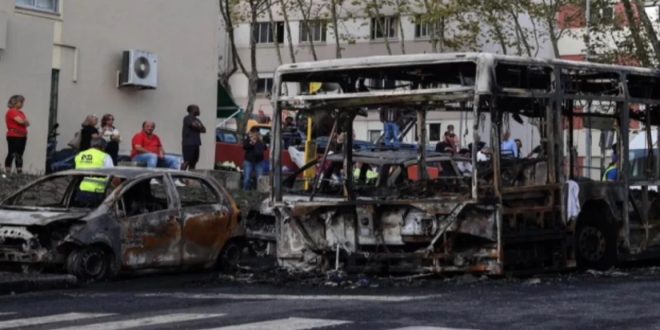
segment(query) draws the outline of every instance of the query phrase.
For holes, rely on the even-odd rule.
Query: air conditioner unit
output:
[[[157,69],[158,59],[156,55],[150,52],[139,50],[128,50],[123,52],[122,62],[122,66],[119,79],[119,87],[126,87],[131,86],[143,88],[154,89],[157,87]]]

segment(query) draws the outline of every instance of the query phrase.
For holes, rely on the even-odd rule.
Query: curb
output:
[[[28,274],[5,272],[0,272],[0,295],[11,294],[22,292],[68,288],[78,286],[79,283],[76,277],[72,275],[58,274]]]

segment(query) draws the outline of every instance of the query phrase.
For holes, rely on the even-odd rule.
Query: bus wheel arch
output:
[[[575,252],[578,268],[583,270],[588,269],[606,270],[615,266],[618,259],[617,243],[618,239],[618,230],[619,226],[614,217],[608,204],[602,200],[594,200],[586,202],[577,221],[575,233]]]

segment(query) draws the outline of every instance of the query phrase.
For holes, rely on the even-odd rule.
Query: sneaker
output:
[[[150,182],[151,185],[157,185],[161,183],[157,180],[158,179],[152,178]]]
[[[175,186],[180,187],[184,187],[187,185],[179,179],[176,179],[174,183],[175,183]]]

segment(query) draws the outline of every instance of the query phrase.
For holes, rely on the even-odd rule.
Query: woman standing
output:
[[[101,120],[101,137],[106,141],[106,145],[105,152],[110,155],[112,159],[115,166],[117,166],[117,162],[119,147],[120,137],[119,132],[114,126],[114,116],[111,114],[104,114]]]
[[[11,170],[12,164],[14,161],[17,173],[22,173],[23,160],[22,157],[25,149],[27,138],[27,128],[30,124],[22,110],[23,106],[25,102],[25,98],[21,95],[13,95],[8,102],[8,110],[5,116],[5,120],[7,128],[8,155],[5,159],[5,171],[10,174]]]
[[[99,132],[97,128],[98,122],[98,117],[95,115],[88,115],[82,124],[82,127],[80,133],[80,140],[79,151],[84,151],[90,148],[91,140],[95,138],[99,137]]]

